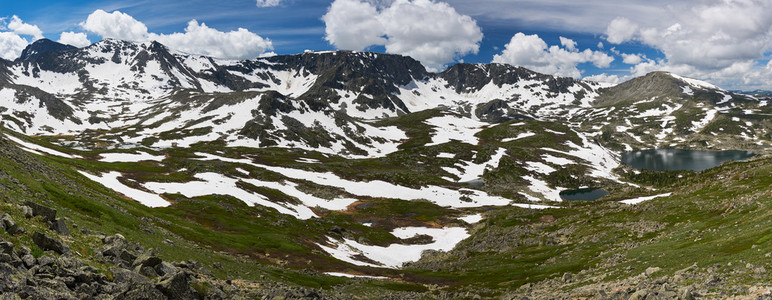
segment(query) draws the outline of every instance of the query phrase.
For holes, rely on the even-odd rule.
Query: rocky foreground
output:
[[[156,256],[155,252],[118,234],[108,236],[85,229],[79,229],[85,234],[101,240],[103,245],[95,251],[94,257],[85,257],[70,249],[66,241],[70,231],[66,220],[56,217],[56,210],[29,201],[18,207],[27,219],[49,227],[54,233],[30,232],[19,226],[8,213],[1,215],[0,229],[17,238],[28,239],[45,252],[35,253],[27,246],[19,245],[0,239],[0,291],[5,299],[239,299],[347,299],[345,291],[329,291],[295,287],[280,283],[214,279],[204,265],[196,261],[168,262]],[[738,264],[714,265],[703,268],[693,265],[669,275],[658,276],[660,268],[650,267],[640,274],[612,282],[594,283],[604,281],[596,272],[582,271],[576,274],[566,273],[561,277],[523,285],[502,298],[508,299],[566,299],[579,298],[602,299],[676,299],[729,298],[735,295],[744,295],[735,299],[772,299],[769,286],[757,285],[747,286],[737,279],[745,277],[764,278],[768,272],[765,265],[738,262]],[[474,293],[433,291],[429,293],[416,293],[406,292],[378,296],[374,298],[414,299],[425,298],[457,299],[462,298],[477,299],[484,298]],[[109,272],[99,271],[94,265],[101,266]]]
[[[21,226],[7,213],[1,216],[0,228],[8,234],[21,239],[30,238],[35,245],[45,252],[35,253],[27,246],[14,244],[0,237],[0,292],[5,299],[203,299],[262,298],[321,298],[316,291],[300,288],[293,288],[278,284],[263,283],[257,284],[240,281],[223,281],[213,279],[209,271],[199,262],[191,261],[169,263],[156,256],[152,249],[146,249],[140,244],[128,241],[120,234],[108,236],[85,229],[81,229],[83,233],[102,240],[104,245],[95,251],[95,257],[84,257],[70,249],[66,241],[69,231],[64,219],[56,218],[56,210],[30,202],[18,207],[29,219],[46,225],[55,232],[54,236],[37,231],[31,233]],[[110,272],[100,272],[94,264],[107,268]]]

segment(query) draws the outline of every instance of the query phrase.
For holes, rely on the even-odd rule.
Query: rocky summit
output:
[[[436,74],[408,56],[354,51],[309,52],[230,61],[176,51],[158,42],[132,42],[108,39],[79,49],[42,38],[26,47],[19,60],[0,60],[0,220],[0,292],[9,299],[370,299],[481,299],[633,299],[770,298],[772,177],[772,106],[768,97],[727,91],[709,83],[667,72],[655,72],[614,85],[548,75],[506,64],[455,64]],[[663,169],[676,160],[691,160],[703,169]],[[622,162],[622,156],[653,162],[653,168],[638,168]],[[731,150],[743,153],[743,160],[719,160],[715,155]],[[692,153],[686,158],[666,153],[667,148]],[[643,158],[646,149],[658,149],[661,157]]]

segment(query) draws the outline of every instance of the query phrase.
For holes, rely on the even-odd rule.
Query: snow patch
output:
[[[5,135],[6,138],[18,144],[25,150],[35,150],[31,153],[41,154],[39,152],[51,155],[56,156],[68,158],[81,158],[80,156],[76,156],[65,153],[45,147],[32,143],[24,141],[20,139],[10,135]]]
[[[102,158],[98,161],[107,162],[128,162],[151,161],[161,161],[166,157],[162,155],[153,155],[146,152],[140,152],[138,153],[103,153],[99,154]]]
[[[417,261],[421,258],[422,252],[426,250],[447,251],[451,250],[460,242],[470,236],[466,229],[458,227],[434,228],[410,227],[393,229],[392,233],[396,238],[407,239],[419,235],[427,235],[433,237],[433,242],[428,244],[415,245],[393,244],[385,247],[377,246],[365,245],[350,239],[345,239],[341,241],[329,240],[333,247],[317,244],[321,248],[335,258],[352,264],[362,266],[396,268],[401,267],[404,263]],[[361,261],[354,258],[354,256],[362,255],[373,261],[377,262],[377,264]]]
[[[621,203],[634,205],[639,203],[657,198],[662,197],[667,197],[671,195],[673,193],[666,193],[664,194],[657,195],[642,197],[634,198],[620,201]]]
[[[459,220],[461,220],[465,222],[470,224],[474,224],[480,222],[483,218],[482,214],[472,214],[474,215],[469,215],[462,217],[459,218]]]
[[[513,138],[506,138],[501,140],[501,142],[505,142],[503,143],[509,142],[520,139],[536,135],[535,133],[531,132],[523,132],[525,133],[521,133],[517,136]]]
[[[159,196],[159,195],[136,189],[125,185],[117,179],[123,175],[119,172],[113,171],[112,172],[104,173],[100,176],[93,175],[82,171],[77,171],[82,175],[93,181],[97,182],[112,190],[141,203],[142,204],[149,207],[165,207],[172,204]]]

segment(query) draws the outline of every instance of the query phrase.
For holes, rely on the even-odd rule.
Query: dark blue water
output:
[[[569,190],[560,192],[561,199],[568,201],[592,201],[607,195],[609,194],[606,190],[601,189],[583,188],[585,189]]]
[[[685,170],[700,171],[715,167],[726,161],[739,161],[747,159],[755,155],[751,152],[747,151],[730,150],[722,151],[707,151],[674,149],[652,149],[648,150],[634,151],[622,153],[622,162],[631,166],[637,169],[643,169],[657,171],[668,171]]]

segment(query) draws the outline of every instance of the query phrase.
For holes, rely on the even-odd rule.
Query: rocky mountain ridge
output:
[[[100,144],[121,144],[118,135],[129,136],[133,143],[156,147],[166,147],[200,141],[222,140],[233,145],[292,145],[335,154],[358,155],[376,155],[375,150],[398,142],[404,136],[391,130],[374,128],[366,121],[398,116],[429,109],[441,109],[460,114],[470,119],[495,123],[515,119],[538,119],[570,123],[592,134],[608,123],[600,114],[612,114],[606,118],[622,120],[630,115],[604,109],[616,106],[629,106],[650,99],[659,99],[660,107],[648,102],[646,109],[659,109],[660,118],[673,118],[682,102],[704,102],[710,106],[730,106],[739,109],[767,108],[769,104],[744,96],[730,93],[708,84],[694,84],[694,80],[664,73],[653,73],[613,87],[541,74],[522,68],[499,64],[455,64],[439,74],[429,73],[415,60],[404,56],[350,51],[312,52],[239,61],[229,61],[175,52],[156,42],[134,43],[109,39],[77,50],[48,40],[41,40],[29,46],[23,57],[14,62],[5,62],[0,72],[4,125],[25,134],[54,134],[77,135],[96,130],[105,133]],[[187,132],[187,139],[164,139],[164,132]],[[656,146],[654,142],[625,141],[637,148]],[[308,138],[307,130],[326,133],[321,141]],[[258,114],[238,114],[261,107]],[[80,146],[90,147],[87,138],[83,138]],[[206,124],[206,119],[228,125]],[[756,141],[769,137],[749,135]],[[701,128],[688,132],[684,127],[681,133],[697,133]],[[756,127],[740,122],[739,127]],[[647,139],[659,138],[650,132]]]

